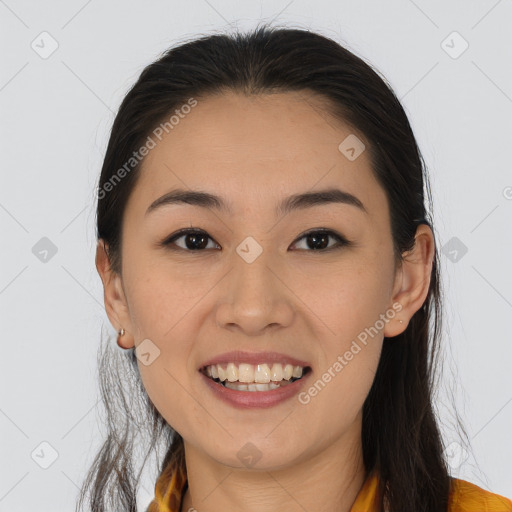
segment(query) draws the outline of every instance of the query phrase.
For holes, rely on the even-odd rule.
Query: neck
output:
[[[360,431],[354,431],[315,455],[279,469],[256,470],[235,468],[223,465],[185,442],[185,455],[188,479],[188,488],[183,499],[181,511],[214,511],[274,512],[285,510],[289,512],[304,512],[304,510],[349,512],[367,476],[363,465]]]

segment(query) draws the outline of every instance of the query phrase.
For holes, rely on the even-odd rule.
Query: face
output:
[[[139,370],[149,397],[167,422],[184,437],[185,443],[212,460],[233,467],[244,467],[243,453],[258,456],[258,468],[274,469],[297,464],[335,445],[359,440],[362,408],[376,372],[384,336],[394,336],[404,329],[410,316],[405,308],[401,317],[397,307],[419,308],[425,295],[410,301],[402,288],[403,270],[395,268],[387,198],[372,172],[367,149],[351,160],[338,147],[350,134],[367,144],[363,135],[329,116],[315,97],[303,92],[247,97],[231,93],[203,99],[149,152],[124,213],[121,274],[115,277],[121,295],[108,312],[115,326],[126,328],[125,346],[141,346],[146,356],[139,359]],[[232,392],[207,378],[199,369],[220,355],[233,350],[256,354],[253,365],[273,362],[270,352],[308,367],[305,377],[275,391],[236,391],[252,398],[235,403],[225,396]],[[165,201],[148,210],[155,201],[175,189],[204,192],[220,197],[226,208]],[[278,211],[277,207],[290,196],[333,189],[353,195],[356,201],[301,202],[296,208]],[[272,393],[282,398],[273,402]],[[401,327],[396,318],[405,319]],[[177,233],[188,228],[192,233]]]

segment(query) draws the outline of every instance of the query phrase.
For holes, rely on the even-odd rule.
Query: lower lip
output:
[[[290,384],[272,390],[264,391],[240,391],[227,388],[211,379],[201,372],[199,372],[207,385],[214,393],[217,397],[230,405],[240,408],[250,409],[255,408],[266,408],[274,406],[289,399],[298,393],[311,372],[310,370],[306,375]]]

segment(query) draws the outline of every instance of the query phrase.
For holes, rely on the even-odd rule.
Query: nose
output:
[[[289,326],[293,320],[294,312],[290,299],[293,295],[289,284],[277,265],[272,265],[264,250],[257,259],[248,264],[236,251],[233,256],[232,270],[225,277],[223,287],[224,292],[219,296],[219,304],[216,311],[216,320],[219,327],[231,330],[238,330],[249,336],[257,336],[263,334],[266,330]]]

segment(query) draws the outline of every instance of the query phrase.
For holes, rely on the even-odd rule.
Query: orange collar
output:
[[[491,512],[512,512],[512,501],[507,498],[481,488],[464,480],[452,478],[452,482],[449,500],[448,512],[480,512],[484,510]],[[155,487],[155,497],[145,512],[180,512],[181,503],[187,484],[186,470],[183,462],[179,463],[174,459],[165,469],[158,478]],[[371,471],[358,494],[350,512],[379,512],[377,495],[379,480],[377,471]]]
[[[186,471],[181,465],[171,462],[159,477],[155,486],[155,497],[149,506],[146,512],[180,512],[182,498],[186,489],[187,481]],[[367,478],[358,494],[350,512],[379,512],[375,501],[378,483],[378,478],[376,473],[372,472]]]

